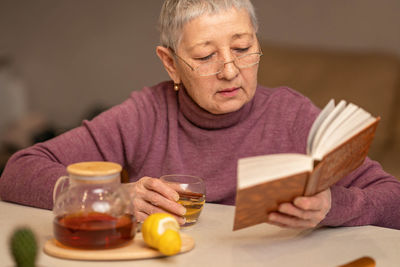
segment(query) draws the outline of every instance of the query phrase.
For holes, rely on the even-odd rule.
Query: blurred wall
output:
[[[332,1],[328,0],[307,0],[303,1],[289,0],[260,0],[258,1],[253,1],[257,6],[260,19],[261,29],[261,35],[263,39],[279,42],[283,42],[291,44],[321,46],[329,48],[375,50],[381,50],[396,53],[400,56],[400,0],[336,0]]]
[[[50,121],[61,127],[70,127],[78,125],[83,115],[95,104],[114,105],[126,99],[132,90],[137,90],[146,85],[152,85],[168,78],[161,64],[155,54],[155,47],[158,43],[157,19],[162,0],[141,1],[123,0],[62,0],[58,1],[46,0],[0,0],[0,53],[9,54],[15,58],[17,67],[27,86],[31,110],[39,111],[46,115]],[[277,43],[345,49],[381,50],[400,54],[400,1],[396,0],[309,0],[305,1],[285,0],[253,0],[260,22],[260,39]]]

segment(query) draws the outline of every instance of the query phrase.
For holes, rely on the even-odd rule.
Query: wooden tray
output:
[[[82,260],[122,260],[129,260],[153,258],[166,256],[158,251],[147,246],[144,241],[141,233],[137,233],[134,239],[127,244],[121,247],[108,249],[92,250],[79,249],[68,247],[63,245],[53,238],[54,239],[47,240],[43,248],[44,252],[51,256],[65,259]],[[182,247],[179,254],[187,252],[193,249],[195,244],[192,237],[184,233],[180,233],[182,241]]]

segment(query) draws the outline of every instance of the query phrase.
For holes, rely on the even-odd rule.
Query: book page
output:
[[[346,102],[342,99],[339,103],[321,124],[316,133],[312,144],[311,150],[311,154],[313,155],[315,150],[319,145],[320,140],[325,132],[326,130],[335,118],[343,111],[346,106]]]
[[[322,159],[325,155],[335,148],[339,146],[350,138],[354,135],[359,132],[375,120],[370,114],[361,108],[359,108],[345,120],[335,129],[329,130],[332,131],[328,139],[327,137],[324,142],[319,145],[313,153],[313,157],[318,160]]]
[[[348,120],[352,120],[349,118],[355,114],[359,108],[359,107],[351,103],[349,103],[333,120],[322,135],[319,141],[319,146],[316,147],[312,154],[315,158],[316,151],[321,147],[325,145],[327,141],[335,137],[332,136],[334,135],[338,136],[337,130],[345,126],[342,125]]]
[[[350,139],[351,137],[355,135],[363,129],[367,127],[376,120],[375,118],[366,114],[365,113],[363,118],[362,119],[361,117],[359,122],[355,122],[354,125],[348,127],[343,133],[343,135],[330,139],[321,149],[321,153],[320,151],[318,156],[320,160],[324,155],[325,155],[335,148],[339,146],[343,143]]]
[[[306,153],[309,155],[311,155],[311,150],[313,142],[316,132],[322,123],[326,118],[333,110],[335,108],[335,104],[333,99],[331,99],[328,103],[322,110],[317,117],[312,125],[308,136]]]
[[[282,178],[294,174],[312,170],[313,166],[313,160],[310,156],[301,154],[272,154],[270,155],[258,156],[239,159],[237,172],[238,180],[238,189],[240,189],[248,187],[272,180]]]

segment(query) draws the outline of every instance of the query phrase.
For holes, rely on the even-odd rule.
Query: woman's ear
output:
[[[175,62],[175,60],[170,49],[167,48],[162,46],[157,46],[156,49],[156,53],[162,62],[171,79],[175,82],[174,83],[178,84],[181,82],[177,68]]]

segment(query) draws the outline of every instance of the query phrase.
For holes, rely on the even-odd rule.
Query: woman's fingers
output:
[[[179,198],[179,194],[169,186],[160,180],[155,178],[145,177],[144,176],[142,184],[148,190],[154,191],[173,201],[177,201]]]
[[[180,224],[184,224],[185,220],[182,216],[186,213],[186,209],[176,201],[179,197],[176,191],[171,188],[158,179],[149,177],[144,177],[135,183],[125,184],[132,198],[136,219],[143,222],[148,215],[159,212],[168,212],[175,216]]]
[[[327,189],[313,196],[307,197],[297,197],[294,201],[294,205],[304,210],[313,210],[317,211],[324,210],[329,210],[331,206],[331,194],[330,189]]]
[[[145,195],[143,195],[142,199],[149,203],[153,208],[153,210],[156,206],[157,209],[154,210],[157,210],[162,209],[168,211],[177,215],[183,216],[186,212],[186,209],[181,205],[175,201],[173,201],[165,197],[157,192],[148,190]],[[153,213],[155,212],[151,211],[149,212]]]
[[[274,213],[269,214],[267,222],[281,227],[299,229],[304,229],[313,228],[317,226],[318,225],[312,222],[313,221],[306,220],[280,213],[276,212],[272,212]]]
[[[319,211],[305,210],[299,208],[290,203],[284,203],[280,205],[278,209],[279,212],[285,214],[304,220],[313,220],[316,215],[317,215]]]
[[[134,203],[137,207],[137,212],[136,216],[138,221],[142,222],[146,219],[148,215],[161,212],[162,213],[168,212],[176,218],[179,224],[184,224],[186,219],[182,217],[158,207],[153,205],[146,201],[142,199],[138,199],[135,199]]]
[[[268,218],[268,222],[280,226],[292,228],[311,228],[316,227],[321,220],[319,212],[311,211],[303,211],[297,208],[290,203],[285,203],[280,206],[278,212],[274,212],[269,214]]]
[[[331,207],[331,196],[330,189],[328,189],[319,193],[314,196],[308,197],[299,197],[295,199],[293,203],[283,203],[279,205],[277,212],[270,213],[268,216],[268,222],[275,225],[291,228],[313,228],[319,225],[319,224],[325,217],[329,211]]]

